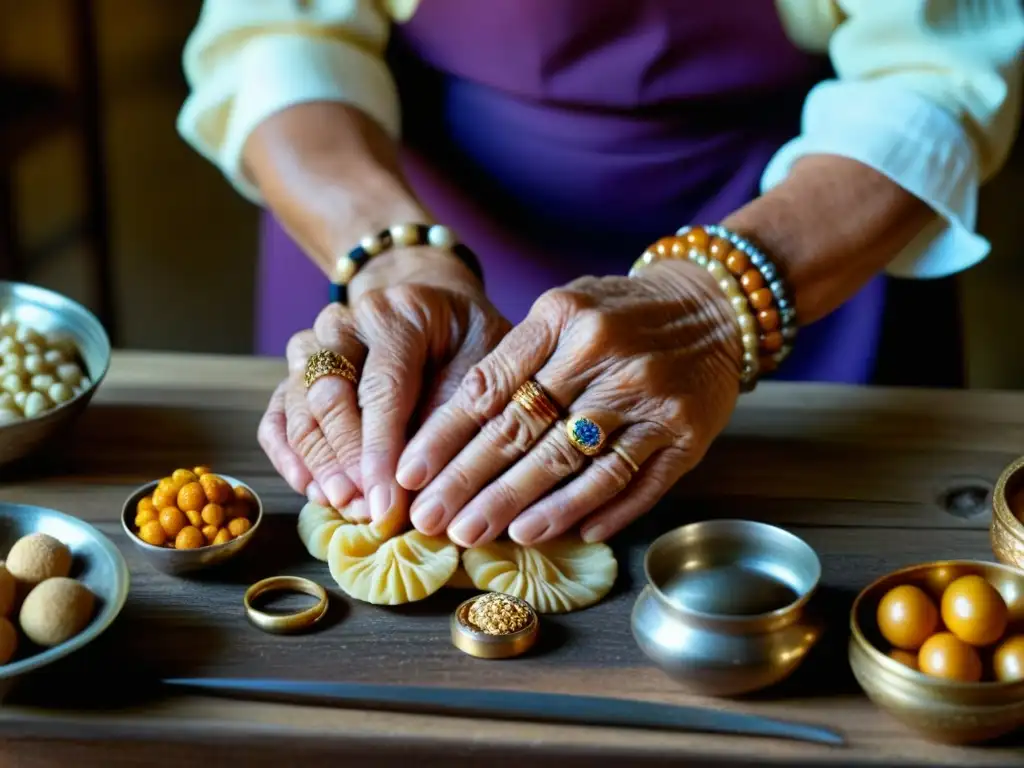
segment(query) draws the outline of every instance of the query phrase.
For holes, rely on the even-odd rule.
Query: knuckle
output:
[[[614,455],[614,461],[610,459],[603,462],[595,462],[594,469],[599,478],[599,482],[617,495],[627,487],[632,479],[632,470]]]
[[[588,309],[594,305],[594,299],[585,292],[565,287],[561,287],[548,290],[539,297],[534,306],[538,311],[545,315],[551,315],[560,319],[567,320]]]
[[[573,335],[578,336],[582,343],[583,348],[589,352],[604,355],[614,345],[617,331],[621,324],[616,322],[612,316],[597,309],[586,309],[578,314],[573,322]]]
[[[476,420],[481,427],[499,414],[505,408],[506,404],[500,394],[502,388],[500,384],[501,367],[492,361],[481,361],[470,368],[464,378],[457,395],[457,405]]]
[[[538,447],[539,457],[544,468],[556,477],[561,478],[574,474],[583,466],[584,457],[578,450],[562,439],[544,441]]]
[[[350,335],[351,327],[349,310],[339,305],[331,304],[320,312],[315,321],[312,331],[316,339],[331,347],[341,347],[347,343]]]
[[[483,515],[490,525],[500,522],[503,510],[520,510],[525,506],[515,486],[507,482],[499,480],[489,489],[488,494],[493,496],[493,503],[487,504],[484,508]]]
[[[402,385],[398,376],[392,368],[366,372],[360,382],[358,393],[360,407],[364,408],[368,406],[378,407],[390,400],[395,398],[396,393],[400,391]]]
[[[536,438],[530,425],[524,415],[512,409],[507,408],[485,424],[483,431],[489,442],[496,448],[504,453],[509,450],[520,456],[526,453]]]
[[[286,356],[289,366],[289,370],[293,371],[304,367],[309,356],[315,351],[316,345],[316,339],[313,330],[303,330],[291,336],[286,346]]]

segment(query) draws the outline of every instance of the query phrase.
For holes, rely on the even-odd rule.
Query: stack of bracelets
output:
[[[748,392],[754,388],[760,375],[773,372],[790,353],[797,331],[797,322],[795,309],[776,267],[758,248],[745,239],[719,226],[693,227],[681,228],[673,237],[662,238],[648,248],[632,267],[629,276],[634,276],[651,264],[662,260],[685,259],[707,269],[730,300],[741,332],[744,351],[741,378],[741,390]]]
[[[443,225],[401,224],[390,227],[375,235],[364,237],[358,245],[338,260],[331,286],[330,302],[347,303],[347,285],[370,259],[394,248],[428,246],[449,251],[457,258],[483,283],[482,269],[476,255],[465,245],[457,241],[453,232]]]

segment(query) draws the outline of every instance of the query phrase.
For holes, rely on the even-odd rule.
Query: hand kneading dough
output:
[[[298,517],[298,536],[312,557],[322,561],[327,561],[328,546],[335,530],[339,527],[348,523],[337,510],[314,503],[309,501],[301,510]]]
[[[557,540],[525,548],[512,542],[497,542],[466,550],[462,555],[463,566],[477,588],[482,590],[505,593],[527,601],[540,614],[565,613],[584,608],[597,602],[609,592],[617,576],[617,563],[610,547],[602,543],[584,543],[578,540]]]
[[[72,638],[84,629],[92,618],[95,605],[94,595],[89,589],[74,579],[60,577],[48,579],[32,589],[22,605],[19,617],[20,626],[29,639],[40,646],[49,647],[58,645]]]
[[[47,579],[57,577],[66,577],[70,572],[73,557],[67,546],[53,537],[43,533],[36,533],[22,537],[12,546],[5,564],[8,571],[22,586],[31,587]]]
[[[17,649],[17,632],[12,623],[6,618],[0,618],[0,665],[5,665],[12,659]]]
[[[0,563],[0,617],[6,617],[10,616],[16,600],[16,581],[6,568],[5,564]]]
[[[343,525],[336,529],[328,547],[328,559],[331,575],[345,593],[356,599],[378,605],[396,605],[421,600],[438,591],[449,581],[459,565],[459,549],[445,537],[428,537],[414,530],[391,538],[374,532],[372,526],[365,525]]]

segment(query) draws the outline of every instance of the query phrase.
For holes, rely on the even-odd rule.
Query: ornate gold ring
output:
[[[527,412],[548,422],[553,422],[559,417],[558,409],[542,387],[531,378],[518,388],[512,397],[513,401],[520,405]]]
[[[307,362],[304,375],[304,382],[307,389],[311,387],[314,382],[325,376],[337,376],[346,380],[356,386],[358,382],[356,368],[345,356],[330,350],[323,349],[318,351],[311,356]]]

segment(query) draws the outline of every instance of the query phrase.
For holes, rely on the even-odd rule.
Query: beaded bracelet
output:
[[[331,287],[331,301],[344,303],[346,299],[346,287],[365,264],[372,258],[394,248],[428,246],[447,250],[458,259],[483,283],[483,273],[478,259],[470,248],[457,240],[452,230],[442,225],[400,224],[391,227],[375,235],[365,237],[350,251],[338,259]]]
[[[721,227],[683,227],[672,237],[663,238],[646,250],[633,266],[631,275],[653,262],[664,259],[687,259],[701,266],[711,259],[721,262],[733,277],[737,278],[743,291],[743,302],[755,315],[757,322],[759,368],[762,373],[772,372],[790,353],[797,329],[796,314],[777,269],[765,255],[748,241]]]

